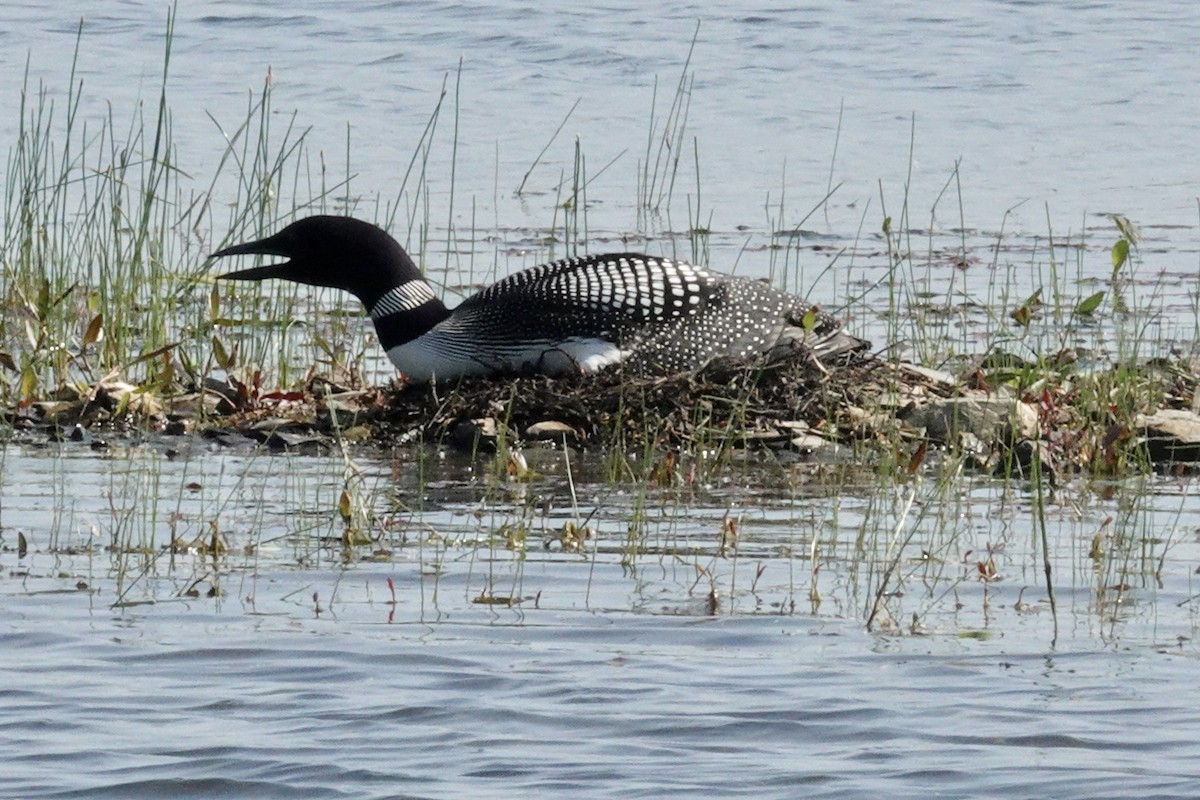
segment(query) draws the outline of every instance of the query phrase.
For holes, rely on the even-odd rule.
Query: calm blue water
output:
[[[342,459],[231,455],[197,441],[191,454],[170,462],[154,447],[112,452],[6,447],[0,470],[0,794],[15,797],[456,797],[467,796],[1196,797],[1200,720],[1188,701],[1195,688],[1199,529],[1189,482],[1164,481],[1104,499],[1102,490],[1066,490],[1050,507],[1060,622],[1055,640],[1026,495],[981,481],[922,519],[901,563],[905,591],[888,601],[889,626],[868,634],[864,625],[898,505],[854,486],[839,498],[792,475],[718,481],[692,495],[638,500],[581,477],[578,500],[598,531],[585,556],[539,544],[572,516],[562,465],[546,465],[550,485],[494,493],[470,464],[418,476],[411,460],[362,460],[362,490],[372,496],[386,552],[340,551],[335,506],[346,474]],[[451,224],[470,252],[515,252],[553,224],[556,186],[572,165],[578,135],[592,177],[588,223],[593,250],[637,228],[636,194],[653,112],[661,127],[697,25],[692,87],[675,201],[653,235],[686,229],[690,201],[713,229],[712,263],[766,275],[771,230],[796,225],[836,185],[831,201],[803,224],[823,243],[854,248],[860,266],[816,280],[829,255],[804,253],[805,280],[822,300],[836,300],[886,256],[870,235],[909,198],[911,228],[933,227],[939,248],[970,228],[968,250],[985,266],[1001,228],[1039,262],[1046,233],[1095,236],[1075,267],[1085,277],[1110,271],[1108,211],[1126,214],[1145,228],[1143,276],[1173,312],[1187,313],[1199,262],[1195,97],[1200,19],[1187,3],[1093,4],[962,3],[953,10],[837,3],[716,13],[701,5],[596,5],[563,13],[507,4],[372,3],[346,8],[307,0],[272,9],[249,3],[189,2],[179,9],[168,90],[179,157],[202,187],[223,149],[219,123],[234,126],[270,69],[280,126],[292,111],[335,174],[344,174],[349,130],[353,196],[391,201],[446,79],[459,116],[456,149],[447,105],[430,156],[430,217],[447,240]],[[0,7],[0,62],[11,113],[0,118],[2,141],[13,142],[22,71],[62,99],[79,15],[86,17],[78,73],[86,86],[82,117],[129,120],[139,97],[152,115],[162,70],[163,5],[134,2]],[[232,548],[222,561],[164,546],[205,536],[214,520]],[[1087,556],[1094,536],[1112,514],[1124,561],[1097,565]],[[737,562],[716,555],[725,512],[743,516]],[[530,524],[534,541],[523,560],[504,546],[505,525]],[[954,290],[985,299],[995,273],[973,266]],[[581,101],[517,199],[512,193],[576,100]],[[1003,579],[985,587],[971,572],[990,547]],[[644,518],[646,552],[628,555],[628,524]],[[514,607],[475,601],[489,596],[519,599]]]

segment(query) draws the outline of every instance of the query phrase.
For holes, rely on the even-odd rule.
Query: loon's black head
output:
[[[212,254],[211,258],[251,254],[282,256],[289,260],[222,274],[219,279],[259,281],[272,278],[280,278],[310,285],[338,288],[353,293],[370,309],[380,297],[395,287],[421,277],[418,269],[398,242],[378,226],[349,217],[321,215],[298,220],[269,237],[225,248]]]

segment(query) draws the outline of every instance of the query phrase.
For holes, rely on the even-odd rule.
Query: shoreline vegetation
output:
[[[247,437],[277,447],[322,447],[339,437],[376,445],[431,441],[465,448],[535,439],[639,451],[649,448],[733,451],[756,445],[809,453],[829,444],[850,444],[916,469],[928,444],[962,451],[1001,473],[1039,458],[1060,471],[1115,477],[1200,460],[1200,417],[1196,413],[1194,348],[1176,347],[1172,358],[1140,356],[1156,311],[1137,295],[1138,231],[1116,214],[1111,277],[1101,289],[1077,298],[1058,254],[1049,249],[1049,282],[1014,302],[1010,289],[983,306],[994,329],[978,354],[964,355],[948,321],[958,310],[917,297],[913,278],[947,256],[930,250],[922,263],[908,204],[879,224],[890,270],[871,288],[885,287],[889,306],[880,310],[850,296],[844,315],[882,318],[886,337],[872,356],[822,372],[802,363],[764,369],[720,363],[698,375],[627,382],[618,373],[558,381],[525,378],[428,389],[366,388],[365,363],[376,344],[357,313],[291,285],[253,291],[211,282],[204,254],[221,246],[206,231],[261,231],[290,216],[316,212],[350,213],[373,204],[381,221],[409,231],[407,246],[428,266],[437,228],[429,219],[427,162],[437,134],[449,95],[445,86],[394,200],[337,201],[352,179],[332,180],[323,158],[315,170],[293,113],[280,130],[268,78],[235,127],[212,122],[227,145],[207,186],[189,179],[171,143],[167,83],[174,14],[166,25],[162,91],[148,121],[139,107],[126,134],[111,119],[97,132],[76,121],[82,87],[72,68],[64,104],[44,86],[21,88],[19,139],[9,148],[4,201],[0,400],[14,435],[64,437],[135,432]],[[712,232],[702,220],[699,187],[687,199],[689,225],[684,233],[654,232],[676,204],[690,85],[690,54],[665,116],[652,112],[647,150],[640,162],[636,238],[688,241],[693,260],[704,261]],[[574,174],[563,177],[542,245],[569,252],[588,245],[586,159],[575,141]],[[798,283],[785,269],[798,255],[801,226],[830,196],[797,223],[787,224],[781,203],[767,250],[785,264],[777,283]],[[1116,351],[1106,362],[1070,346],[1080,331]],[[1007,256],[997,240],[993,268]],[[967,260],[965,233],[961,251],[949,259]],[[1036,351],[1058,335],[1059,347]]]
[[[1196,376],[1184,363],[1160,361],[1119,373],[1078,375],[1067,365],[1033,365],[1010,358],[964,359],[959,374],[866,355],[823,367],[799,357],[765,366],[717,362],[698,373],[648,378],[623,376],[618,369],[566,378],[527,376],[464,381],[456,386],[405,386],[399,381],[381,387],[347,388],[318,375],[301,388],[285,389],[211,378],[201,387],[179,385],[177,393],[155,394],[115,379],[84,388],[60,387],[51,397],[20,404],[5,415],[16,439],[27,441],[86,441],[101,449],[111,437],[171,437],[195,434],[225,446],[265,445],[271,449],[328,452],[341,442],[364,447],[446,446],[465,452],[536,443],[632,453],[704,453],[714,460],[756,448],[822,461],[869,453],[910,473],[919,468],[929,446],[962,454],[968,465],[997,475],[1028,477],[1032,459],[1040,459],[1051,482],[1074,475],[1117,478],[1151,471],[1191,472],[1200,460],[1200,417],[1194,412]],[[1020,393],[1010,387],[1024,375],[1038,385]],[[1121,404],[1100,402],[1118,396]]]

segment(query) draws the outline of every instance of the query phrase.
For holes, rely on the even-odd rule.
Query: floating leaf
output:
[[[1130,244],[1128,239],[1122,238],[1115,243],[1111,251],[1114,276],[1126,264],[1129,254]]]
[[[103,337],[103,314],[96,314],[89,323],[84,333],[83,342],[83,347],[99,342]]]
[[[1097,310],[1104,300],[1105,292],[1100,291],[1086,298],[1077,305],[1074,314],[1081,316],[1090,316]]]
[[[487,605],[498,605],[511,606],[515,604],[515,598],[511,596],[502,596],[492,594],[486,590],[472,600],[473,603]]]
[[[18,557],[23,558],[26,556],[28,548],[28,544],[26,536],[23,531],[18,531]]]

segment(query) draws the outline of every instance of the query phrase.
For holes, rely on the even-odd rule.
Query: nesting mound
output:
[[[837,364],[822,364],[810,358],[794,357],[764,366],[728,361],[713,363],[699,373],[650,378],[632,377],[615,370],[564,378],[528,377],[464,382],[450,390],[427,387],[404,388],[391,394],[382,418],[392,437],[405,437],[419,431],[426,437],[445,437],[453,444],[465,445],[471,438],[493,435],[494,430],[511,431],[516,437],[555,440],[565,437],[571,444],[605,444],[652,439],[659,444],[687,444],[717,435],[751,439],[795,435],[803,429],[821,430],[836,438],[855,424],[853,412],[869,396],[878,398],[887,365],[870,357],[855,356]]]

